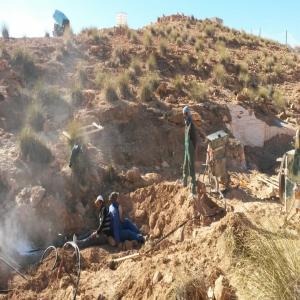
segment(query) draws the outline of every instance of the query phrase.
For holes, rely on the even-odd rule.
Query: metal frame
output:
[[[89,125],[83,126],[80,128],[81,132],[78,136],[79,137],[81,137],[85,135],[89,135],[100,131],[103,129],[103,126],[94,122],[93,123]],[[71,140],[71,137],[68,132],[64,131],[61,133],[69,140]]]

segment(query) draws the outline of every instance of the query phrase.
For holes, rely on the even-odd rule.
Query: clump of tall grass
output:
[[[109,77],[110,76],[105,73],[101,71],[99,71],[96,73],[95,82],[96,84],[98,89],[103,89],[105,84]]]
[[[12,56],[12,65],[19,69],[25,81],[29,81],[36,78],[37,76],[37,70],[33,56],[28,52],[21,48],[17,48],[19,49],[16,49]]]
[[[155,95],[154,94],[155,89],[158,87],[160,79],[158,75],[156,74],[150,74],[141,81],[139,92],[139,96],[141,101],[144,102],[148,102],[153,100]]]
[[[149,57],[146,63],[147,69],[151,71],[154,71],[157,67],[157,61],[156,56],[152,53]]]
[[[145,33],[143,39],[143,44],[146,49],[148,49],[152,46],[153,42],[151,36],[150,37],[149,33]]]
[[[142,73],[142,68],[141,63],[139,59],[136,58],[132,60],[130,66],[130,68],[128,68],[134,72],[136,76],[140,76]]]
[[[197,102],[201,102],[207,100],[208,95],[208,91],[205,85],[201,83],[193,82],[190,86],[190,96],[193,100]]]
[[[41,104],[37,102],[33,102],[29,107],[27,113],[27,122],[31,127],[32,128],[37,131],[41,131],[43,128],[45,120],[44,111],[44,110]]]
[[[35,94],[37,101],[38,101],[44,106],[67,106],[66,102],[61,95],[59,90],[57,87],[53,86],[47,86],[40,83],[35,86]]]
[[[126,98],[130,97],[131,93],[129,83],[130,79],[128,73],[123,73],[119,75],[117,79],[117,84],[120,95],[122,98]]]
[[[286,232],[281,233],[261,231],[251,229],[244,233],[240,242],[243,246],[243,250],[236,257],[236,266],[232,276],[239,291],[241,299],[276,299],[287,300],[300,298],[300,259],[299,252],[300,242],[299,237],[292,237]]]
[[[44,142],[43,143],[37,134],[33,132],[33,130],[28,127],[25,127],[21,132],[19,136],[19,145],[21,154],[23,158],[24,159],[33,162],[45,164],[50,163],[53,159],[53,157],[51,151]]]
[[[86,143],[86,138],[83,134],[82,129],[81,130],[82,126],[81,123],[77,120],[71,120],[67,125],[67,126],[66,130],[70,138],[68,139],[68,143],[70,147],[73,147],[74,144],[82,144]]]
[[[159,46],[159,50],[162,56],[166,56],[168,48],[167,50],[167,44],[166,39],[165,41],[164,39],[160,41]]]
[[[172,80],[172,84],[177,92],[181,92],[184,87],[184,79],[182,75],[176,75],[174,79]]]
[[[218,64],[214,66],[213,71],[215,79],[219,84],[224,84],[226,81],[226,71],[223,65],[222,64]]]
[[[119,100],[119,98],[116,89],[115,84],[111,79],[107,81],[104,86],[104,91],[105,99],[110,102],[113,102]]]

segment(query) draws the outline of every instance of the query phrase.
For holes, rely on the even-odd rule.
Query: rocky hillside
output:
[[[252,111],[260,119],[285,121],[294,127],[300,112],[300,60],[297,53],[281,44],[229,28],[207,20],[200,20],[180,15],[159,18],[155,23],[138,30],[126,28],[115,28],[105,29],[87,28],[77,35],[68,32],[61,38],[44,38],[0,39],[0,210],[2,214],[0,236],[6,249],[22,250],[39,245],[47,245],[58,232],[68,234],[84,231],[97,223],[92,201],[99,192],[105,196],[114,190],[119,190],[126,198],[137,202],[134,206],[136,214],[128,208],[134,219],[155,238],[159,238],[176,223],[166,217],[161,218],[163,225],[150,225],[151,213],[158,217],[161,210],[169,210],[174,218],[184,219],[176,212],[181,205],[190,207],[179,194],[184,192],[174,183],[169,187],[156,185],[165,180],[174,180],[180,177],[183,152],[183,131],[182,106],[187,105],[191,106],[200,141],[197,170],[199,171],[205,155],[205,136],[217,130],[224,129],[233,137],[227,128],[232,119],[227,104],[237,104]],[[75,140],[83,145],[84,159],[76,173],[69,168],[70,150]],[[236,169],[244,163],[243,149],[236,140],[232,145],[234,152],[232,156]],[[103,129],[88,135],[80,128],[94,123],[101,125]],[[167,201],[171,197],[177,206],[169,208],[167,204],[153,205],[152,199],[162,197]],[[257,157],[256,152],[261,149],[252,149],[247,159],[264,161],[264,155]],[[149,215],[144,215],[143,210],[150,210]],[[274,144],[268,144],[268,149],[273,148]],[[23,240],[17,246],[15,240]],[[190,248],[188,243],[183,247]]]

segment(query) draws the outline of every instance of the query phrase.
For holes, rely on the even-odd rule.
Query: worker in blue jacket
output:
[[[123,242],[126,240],[135,240],[144,243],[145,240],[143,236],[135,224],[130,221],[130,220],[126,218],[123,221],[122,213],[122,209],[118,202],[119,193],[114,192],[110,194],[109,199],[110,202],[109,213],[111,221],[111,227],[113,235],[114,238],[117,243]]]

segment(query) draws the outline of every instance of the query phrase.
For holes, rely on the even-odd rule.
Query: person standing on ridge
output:
[[[188,176],[192,177],[191,178],[192,188],[192,192],[195,196],[196,192],[196,186],[195,163],[195,155],[197,144],[197,139],[195,126],[193,123],[191,112],[188,106],[183,107],[183,114],[185,122],[185,142],[184,147],[185,151],[184,155],[183,172],[183,183],[184,187],[186,187],[188,183]]]

